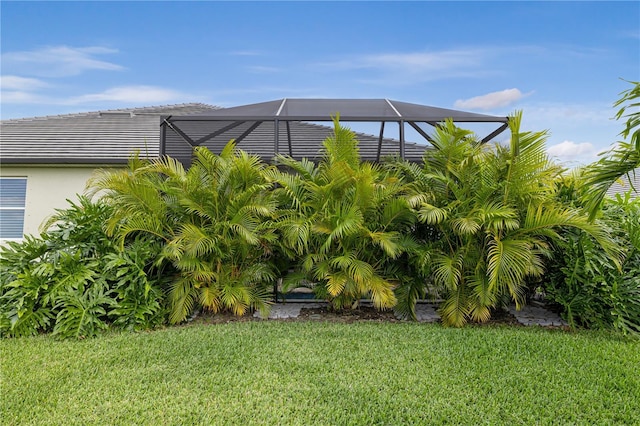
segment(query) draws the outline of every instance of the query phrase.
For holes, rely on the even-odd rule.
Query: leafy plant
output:
[[[590,236],[579,230],[564,231],[562,240],[556,242],[554,259],[550,266],[549,280],[545,283],[545,291],[548,298],[560,305],[568,322],[574,327],[579,326],[594,328],[613,328],[627,334],[640,334],[640,221],[640,200],[631,200],[628,194],[624,197],[618,195],[616,200],[606,200],[601,220],[608,226],[620,246],[625,248],[625,258],[620,268],[615,266],[607,254]]]
[[[0,334],[8,336],[22,336],[54,331],[59,337],[90,337],[110,325],[113,319],[113,326],[134,329],[149,328],[163,322],[161,304],[164,296],[155,283],[157,279],[146,276],[154,270],[151,264],[157,255],[149,241],[138,241],[137,246],[127,245],[122,253],[101,228],[111,216],[112,210],[108,205],[100,201],[94,202],[86,197],[80,197],[77,202],[70,202],[70,208],[60,210],[43,225],[43,232],[39,238],[28,236],[21,242],[11,242],[2,248],[0,282]],[[141,281],[154,290],[141,294],[135,292],[135,288]],[[134,275],[125,265],[136,270]],[[124,259],[120,265],[114,259]]]
[[[58,297],[54,309],[58,309],[55,326],[53,330],[53,334],[66,338],[70,337],[81,338],[94,336],[100,331],[107,329],[109,325],[105,322],[106,316],[106,312],[105,307],[113,304],[113,299],[107,290],[104,281],[98,280],[86,286],[81,286],[77,288],[69,288]]]
[[[360,298],[368,297],[378,309],[393,308],[398,301],[394,292],[404,274],[395,262],[418,246],[408,231],[416,220],[402,194],[405,189],[403,183],[394,172],[377,165],[360,161],[358,142],[351,130],[340,125],[338,115],[334,119],[334,133],[323,142],[323,156],[317,165],[307,160],[298,161],[286,156],[278,156],[277,163],[289,171],[270,170],[268,175],[276,185],[274,192],[280,203],[275,224],[281,235],[280,241],[282,250],[291,260],[293,272],[285,278],[285,290],[311,282],[317,296],[328,300],[335,309],[354,307]]]
[[[165,312],[163,305],[164,298],[162,289],[162,285],[165,281],[152,265],[161,248],[155,244],[150,244],[147,240],[137,239],[126,246],[126,250],[108,254],[105,258],[104,272],[112,279],[112,293],[115,299],[107,315],[113,320],[113,325],[118,328],[137,331],[152,328],[160,325],[164,322]],[[159,276],[153,276],[156,272]]]
[[[0,256],[0,335],[19,336],[36,334],[39,330],[48,328],[53,316],[50,309],[46,307],[42,307],[39,301],[42,289],[46,282],[36,269],[47,250],[46,241],[27,235],[22,242],[11,241],[2,246]]]
[[[240,316],[250,309],[268,310],[268,286],[275,278],[270,246],[275,237],[268,222],[276,207],[264,175],[265,164],[256,156],[251,156],[236,149],[232,140],[217,156],[205,148],[195,148],[192,166],[187,170],[172,158],[165,158],[146,163],[133,158],[127,171],[110,173],[96,177],[91,183],[94,191],[106,191],[105,198],[114,209],[114,213],[108,223],[107,231],[123,245],[126,240],[138,236],[160,239],[162,247],[160,263],[168,261],[178,274],[168,285],[169,320],[173,323],[184,321],[199,305],[212,311],[229,310]]]
[[[447,292],[446,298],[439,310],[445,324],[460,327],[470,320],[483,322],[490,318],[491,310],[501,305],[506,298],[513,300],[518,308],[526,302],[527,279],[543,276],[545,260],[551,256],[551,242],[560,238],[557,230],[569,227],[579,228],[591,235],[613,256],[613,262],[619,264],[619,250],[600,225],[589,223],[580,210],[563,206],[555,198],[556,189],[555,181],[563,170],[551,162],[545,152],[545,132],[520,132],[521,114],[515,114],[509,121],[512,136],[508,145],[481,145],[469,131],[457,128],[450,120],[436,129],[432,149],[425,152],[423,166],[405,164],[402,168],[405,178],[412,183],[413,193],[409,198],[424,229],[421,233],[429,238],[422,240],[431,253],[432,280]]]
[[[583,200],[592,220],[596,217],[608,190],[619,178],[625,175],[629,176],[634,170],[640,167],[640,82],[630,82],[633,87],[621,93],[621,98],[613,105],[620,108],[616,114],[616,119],[626,118],[625,128],[620,134],[626,140],[617,142],[608,152],[603,153],[601,159],[587,166],[583,172],[582,183],[584,190],[582,196]],[[638,192],[640,188],[632,188]]]

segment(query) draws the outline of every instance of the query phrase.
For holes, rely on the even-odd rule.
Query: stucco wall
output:
[[[66,199],[76,201],[76,194],[82,194],[85,190],[85,184],[95,170],[95,167],[69,166],[58,167],[16,166],[1,165],[0,176],[5,177],[26,177],[27,181],[24,229],[24,234],[38,235],[40,226],[44,220],[53,214],[55,208],[65,208],[69,205]]]

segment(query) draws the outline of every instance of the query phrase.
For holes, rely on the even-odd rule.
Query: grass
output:
[[[0,415],[4,425],[104,425],[239,424],[243,425],[416,424],[640,424],[640,342],[594,332],[573,333],[533,328],[484,327],[449,329],[436,325],[401,323],[343,323],[263,321],[181,327],[140,334],[112,334],[85,341],[58,341],[48,336],[0,341],[1,371]]]

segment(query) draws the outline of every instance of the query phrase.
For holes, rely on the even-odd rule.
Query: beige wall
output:
[[[40,226],[44,220],[54,213],[55,208],[65,208],[69,206],[67,199],[74,201],[78,198],[75,194],[82,194],[85,190],[86,183],[94,171],[95,167],[71,166],[52,167],[48,166],[15,166],[3,165],[0,169],[0,177],[26,177],[27,181],[24,229],[24,234],[38,235]]]

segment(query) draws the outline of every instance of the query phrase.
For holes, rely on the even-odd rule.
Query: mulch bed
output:
[[[338,311],[332,310],[326,307],[312,308],[302,308],[299,316],[295,318],[269,320],[272,321],[283,321],[287,322],[296,321],[320,321],[342,323],[369,322],[387,322],[392,323],[405,322],[395,317],[393,310],[380,311],[371,306],[360,306],[354,309],[347,309]],[[197,314],[190,323],[211,324],[220,324],[233,322],[262,321],[262,319],[254,318],[252,311],[242,316],[237,316],[227,312],[215,314],[211,312],[205,311]],[[475,324],[471,323],[472,326],[499,325],[522,326],[513,315],[505,311],[498,310],[492,313],[492,317],[488,322],[481,324]]]
[[[355,309],[348,309],[337,311],[330,310],[326,307],[316,308],[303,308],[300,313],[299,317],[293,320],[309,320],[335,322],[350,323],[363,321],[372,322],[401,322],[395,316],[393,310],[380,311],[370,306],[361,306]]]

